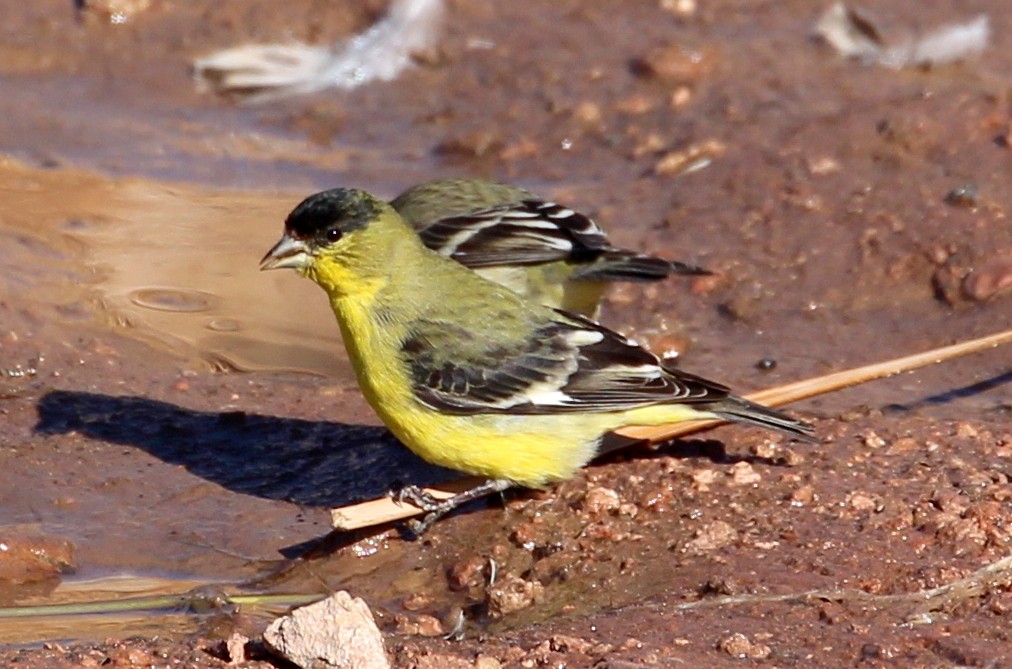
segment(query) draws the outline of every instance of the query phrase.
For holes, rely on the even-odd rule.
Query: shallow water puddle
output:
[[[241,192],[208,191],[189,186],[165,185],[140,179],[112,179],[78,170],[45,171],[7,160],[0,164],[0,185],[9,212],[0,219],[0,234],[13,236],[21,244],[4,244],[4,266],[18,270],[4,278],[11,290],[34,289],[33,298],[51,306],[70,304],[87,297],[102,320],[126,333],[220,368],[305,371],[350,379],[334,321],[321,290],[291,273],[259,273],[258,261],[280,234],[284,218],[301,196],[262,196]],[[66,276],[76,268],[76,277]]]
[[[121,574],[107,577],[65,580],[43,596],[23,598],[16,609],[0,608],[0,644],[22,643],[35,639],[71,639],[84,637],[95,638],[119,634],[156,634],[193,632],[197,621],[181,606],[163,605],[167,612],[158,616],[151,615],[152,605],[143,610],[134,610],[130,603],[145,600],[152,602],[160,599],[166,602],[206,583],[183,578],[175,579]],[[99,615],[87,615],[89,603],[103,601],[106,612]]]

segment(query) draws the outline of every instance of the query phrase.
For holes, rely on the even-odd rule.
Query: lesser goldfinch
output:
[[[510,185],[475,179],[438,179],[417,185],[399,195],[390,203],[415,229],[426,246],[539,303],[594,318],[608,284],[614,281],[657,281],[674,274],[691,275],[710,274],[707,270],[691,265],[613,247],[602,230],[591,218],[564,206],[544,200],[523,189]]]
[[[405,445],[428,462],[490,479],[486,485],[441,502],[415,494],[408,497],[429,512],[421,528],[466,499],[514,485],[538,488],[568,478],[597,454],[604,434],[619,427],[714,418],[756,424],[806,438],[811,429],[808,424],[730,394],[727,387],[664,365],[656,356],[590,319],[539,305],[426,248],[394,207],[360,190],[337,188],[308,197],[288,215],[283,236],[261,261],[261,269],[293,268],[326,290],[363,394],[386,426]]]

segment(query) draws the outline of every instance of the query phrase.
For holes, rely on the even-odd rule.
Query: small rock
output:
[[[706,552],[716,550],[732,544],[738,539],[738,532],[733,526],[724,521],[715,521],[696,531],[693,538],[686,544],[685,549],[690,552]]]
[[[574,118],[580,122],[590,126],[598,126],[602,123],[603,115],[600,106],[594,102],[586,101],[576,106],[573,112]]]
[[[339,591],[322,601],[299,608],[271,623],[263,636],[265,643],[274,651],[304,669],[327,669],[336,668],[359,669],[389,669],[390,664],[386,655],[382,637],[369,608],[362,599],[354,598],[345,591]]]
[[[677,110],[686,107],[692,100],[694,96],[693,89],[686,85],[682,85],[676,87],[669,97],[669,103],[670,107]]]
[[[887,444],[885,440],[872,430],[869,430],[861,437],[863,445],[868,448],[875,449],[881,448]]]
[[[501,669],[502,663],[494,657],[487,655],[479,655],[475,660],[474,665],[474,669]]]
[[[955,436],[962,438],[968,438],[972,439],[978,437],[980,433],[976,427],[970,423],[965,422],[961,422],[956,425]]]
[[[636,158],[657,154],[668,147],[668,140],[663,136],[656,133],[650,132],[636,137],[629,157]],[[630,290],[629,292],[631,299],[624,303],[629,303],[640,298],[641,290]],[[626,284],[616,284],[616,288],[621,285]]]
[[[847,497],[847,502],[855,511],[864,512],[874,511],[880,504],[873,495],[860,491],[851,492]]]
[[[974,184],[964,184],[954,188],[947,193],[944,199],[945,203],[951,206],[969,208],[974,208],[978,206],[980,202],[978,187]]]
[[[694,471],[690,475],[693,482],[693,487],[701,491],[706,491],[722,476],[719,471],[712,469],[702,469]]]
[[[1009,293],[1012,288],[1012,249],[1006,249],[978,264],[964,279],[962,285],[962,292],[969,299],[980,302],[988,300],[1002,293]]]
[[[604,487],[597,486],[589,488],[582,502],[582,509],[589,515],[599,517],[609,514],[619,509],[621,504],[621,500],[618,494],[615,490]]]
[[[912,452],[918,449],[919,445],[916,439],[908,436],[897,439],[889,446],[888,453],[891,455],[903,454]]]
[[[739,633],[734,633],[720,640],[717,645],[719,649],[734,657],[743,659],[747,658],[752,659],[766,659],[771,653],[771,648],[767,645],[753,642],[746,635]]]
[[[809,172],[815,176],[821,176],[838,173],[841,169],[841,164],[835,159],[828,156],[823,156],[809,161],[807,165]]]
[[[634,71],[642,76],[658,80],[665,83],[679,85],[698,85],[713,69],[717,60],[716,50],[712,48],[695,49],[684,45],[675,44],[655,48],[634,63]]]
[[[555,635],[549,639],[550,647],[553,651],[565,653],[576,653],[587,654],[594,645],[592,642],[578,637],[565,635]]]
[[[395,630],[398,635],[408,635],[428,637],[435,637],[445,635],[446,631],[441,621],[436,617],[426,614],[420,614],[412,616],[399,614],[394,617],[395,623]]]
[[[433,605],[434,598],[430,595],[419,593],[414,593],[402,598],[401,605],[406,611],[416,612]]]
[[[630,502],[626,502],[621,504],[618,508],[618,515],[622,517],[635,518],[639,511],[638,505]]]
[[[705,595],[715,595],[728,596],[740,594],[741,590],[740,584],[732,578],[712,576],[700,589],[700,594]]]
[[[954,514],[961,514],[969,508],[970,503],[967,497],[959,491],[954,489],[937,489],[932,493],[931,502],[942,512]]]
[[[455,562],[448,570],[447,575],[448,583],[451,590],[459,591],[483,585],[485,580],[484,570],[488,560],[480,555],[473,555]]]
[[[815,499],[815,488],[810,484],[804,484],[796,489],[791,493],[790,500],[794,505],[801,506],[812,503]]]
[[[697,0],[660,0],[659,5],[662,10],[672,13],[681,18],[689,18],[695,15],[698,9]]]
[[[592,542],[600,540],[619,542],[625,541],[631,537],[630,532],[619,528],[615,524],[606,522],[595,522],[586,526],[581,532],[579,545],[587,550]]]
[[[500,658],[501,662],[507,664],[518,663],[523,660],[527,653],[524,649],[518,646],[510,646],[501,653]]]
[[[620,112],[632,115],[637,115],[645,113],[652,110],[654,106],[652,99],[644,95],[632,95],[621,99],[616,102],[615,109]]]
[[[225,642],[225,646],[229,659],[229,664],[240,664],[246,662],[247,658],[246,647],[250,640],[249,637],[235,631]]]
[[[1012,614],[1012,592],[1005,592],[1001,593],[994,593],[990,596],[992,597],[989,607],[992,613],[999,615],[1008,615]]]
[[[88,0],[81,5],[85,11],[101,16],[110,23],[115,24],[125,23],[137,14],[149,9],[152,0]]]
[[[787,447],[782,447],[783,453],[780,462],[784,465],[791,467],[795,467],[805,462],[806,458],[803,454],[798,452],[791,448]]]
[[[507,574],[495,586],[488,588],[488,610],[491,617],[496,619],[531,606],[544,596],[544,587],[539,581],[527,581],[513,574]]]
[[[668,176],[675,175],[690,171],[706,165],[726,153],[726,145],[718,140],[708,140],[688,146],[684,149],[671,151],[665,154],[655,163],[653,171],[657,176]]]
[[[757,484],[763,479],[750,463],[744,462],[737,462],[731,468],[731,477],[733,485],[740,486],[749,486]]]
[[[478,666],[477,659],[474,663],[470,660],[457,654],[448,652],[428,651],[423,651],[412,656],[410,662],[404,666],[409,666],[413,669],[474,669]]]

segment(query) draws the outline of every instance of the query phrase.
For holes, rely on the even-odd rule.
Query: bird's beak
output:
[[[310,249],[303,241],[296,239],[285,233],[281,238],[267,253],[260,262],[260,271],[266,270],[286,268],[300,269],[309,266],[312,261]]]

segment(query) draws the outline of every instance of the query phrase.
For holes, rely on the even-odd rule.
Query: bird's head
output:
[[[357,266],[369,255],[382,255],[382,249],[378,247],[374,239],[371,243],[367,238],[381,235],[379,229],[387,219],[398,217],[390,206],[364,191],[347,188],[336,188],[312,195],[301,202],[286,218],[284,235],[266,254],[259,265],[261,270],[293,268],[301,274],[319,282],[328,274],[337,271],[339,267],[352,272],[365,269]]]

